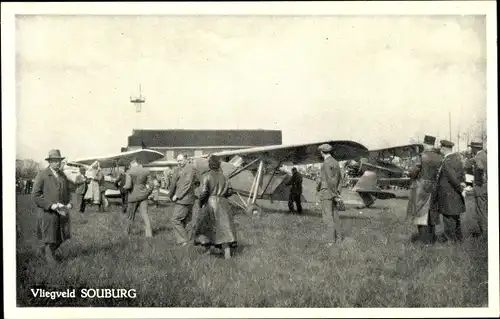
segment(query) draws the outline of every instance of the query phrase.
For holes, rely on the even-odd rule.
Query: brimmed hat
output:
[[[333,149],[331,145],[327,144],[323,144],[318,147],[318,149],[319,151],[327,153],[332,151],[332,149]]]
[[[66,158],[64,157],[62,157],[60,152],[61,151],[57,149],[53,149],[49,151],[48,156],[45,160],[49,161],[50,160],[55,159],[62,160]]]
[[[444,147],[448,148],[452,148],[454,147],[454,143],[450,141],[446,140],[441,140],[440,143],[441,146]]]
[[[475,148],[481,149],[483,148],[483,144],[480,142],[471,142],[469,145],[470,147]]]
[[[425,135],[423,143],[429,145],[433,146],[435,145],[436,137],[432,136]]]

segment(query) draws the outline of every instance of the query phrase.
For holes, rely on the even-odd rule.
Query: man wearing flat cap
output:
[[[129,187],[132,187],[129,194],[127,196],[127,211],[128,224],[126,230],[126,234],[131,234],[137,212],[138,210],[144,222],[144,229],[145,237],[152,238],[152,230],[148,212],[148,199],[154,189],[152,187],[148,182],[149,171],[141,166],[136,159],[131,161],[128,173],[130,177],[130,185],[125,185],[125,188],[130,189]]]
[[[55,258],[54,253],[63,242],[71,237],[70,230],[69,209],[71,211],[69,183],[67,178],[61,169],[61,163],[63,159],[59,150],[54,149],[50,151],[46,159],[49,163],[48,167],[37,174],[32,191],[32,198],[39,210],[36,230],[37,234],[37,238],[41,241],[43,245],[40,249],[39,253],[45,256],[46,260],[50,263],[58,262]]]
[[[420,155],[420,163],[417,164],[410,170],[413,181],[411,195],[409,200],[407,212],[409,216],[413,217],[414,222],[417,226],[418,233],[411,238],[412,242],[420,241],[425,244],[429,244],[435,242],[435,227],[439,222],[439,213],[436,199],[437,175],[443,159],[443,156],[434,151],[434,146],[436,138],[431,136],[425,136],[424,141],[424,150]]]
[[[472,155],[474,156],[472,165],[473,167],[474,181],[473,185],[474,187],[475,207],[476,217],[479,229],[479,233],[473,235],[486,235],[488,226],[488,203],[487,180],[487,152],[485,148],[483,151],[483,146],[481,142],[473,142],[470,144]]]
[[[76,187],[75,191],[76,199],[76,206],[80,213],[84,213],[85,212],[86,204],[84,197],[86,193],[88,185],[88,180],[85,175],[86,171],[85,168],[81,167],[79,169],[79,174],[76,176],[75,181]]]
[[[452,142],[445,140],[440,141],[441,148],[444,158],[438,173],[438,182],[436,194],[439,213],[443,216],[444,226],[444,240],[462,241],[461,220],[461,216],[466,210],[464,198],[462,194],[465,187],[465,172],[460,155],[452,150],[454,145]]]
[[[332,149],[331,145],[327,144],[321,144],[318,148],[324,160],[324,162],[321,168],[320,175],[317,186],[317,190],[319,193],[319,197],[321,204],[323,221],[327,227],[328,241],[328,246],[331,246],[335,242],[341,240],[341,231],[340,218],[335,208],[335,201],[339,198],[341,189],[340,180],[341,182],[341,172],[339,164],[331,155]]]

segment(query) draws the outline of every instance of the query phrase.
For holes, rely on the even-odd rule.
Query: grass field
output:
[[[264,213],[261,218],[249,218],[243,215],[236,215],[239,245],[236,257],[227,261],[215,254],[203,256],[197,247],[176,247],[169,223],[171,206],[149,207],[155,237],[148,239],[144,238],[141,217],[136,220],[136,233],[130,237],[124,234],[124,218],[117,207],[110,206],[111,212],[98,213],[92,208],[84,215],[74,212],[72,216],[72,239],[63,245],[61,253],[63,260],[59,265],[48,268],[35,254],[37,243],[35,236],[36,212],[28,196],[17,196],[17,306],[111,306],[184,307],[487,307],[488,296],[487,245],[486,240],[467,238],[462,245],[440,244],[430,247],[409,244],[408,238],[414,230],[413,224],[403,221],[407,200],[378,201],[375,208],[360,212],[351,210],[341,214],[343,227],[348,237],[342,244],[329,248],[324,245],[324,232],[319,212],[309,212],[303,216],[291,215],[284,212]],[[33,298],[30,288],[43,287],[48,290],[64,290],[71,287],[137,289],[137,299],[65,299]],[[471,214],[465,214],[463,225],[466,235],[475,227]],[[468,203],[469,209],[473,202],[472,198]]]

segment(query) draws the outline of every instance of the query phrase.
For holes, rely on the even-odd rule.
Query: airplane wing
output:
[[[74,164],[81,164],[90,165],[97,161],[99,162],[101,168],[112,168],[118,166],[123,166],[129,163],[135,158],[140,164],[148,164],[158,160],[164,158],[164,154],[160,153],[160,152],[148,149],[140,149],[138,150],[130,151],[109,155],[93,157],[78,159],[71,161]]]
[[[374,158],[383,157],[381,158],[388,157],[393,157],[406,158],[415,156],[423,152],[424,148],[423,144],[408,144],[404,145],[386,148],[371,150],[369,152],[369,157]]]
[[[212,154],[223,158],[228,157],[239,156],[244,159],[244,162],[248,163],[255,160],[264,160],[267,166],[277,168],[279,164],[291,163],[296,165],[300,165],[317,163],[322,161],[318,149],[321,144],[329,144],[333,147],[332,155],[336,160],[341,161],[355,159],[368,156],[368,149],[363,145],[353,141],[347,141],[341,140],[339,141],[329,141],[303,144],[281,145],[275,145],[259,147],[255,147],[236,150],[217,152]]]

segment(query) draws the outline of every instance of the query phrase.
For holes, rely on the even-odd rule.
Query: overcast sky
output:
[[[50,148],[59,148],[65,156],[72,158],[119,152],[134,128],[163,129],[282,129],[284,143],[308,142],[331,139],[353,139],[371,148],[400,144],[427,133],[448,139],[448,112],[452,112],[452,129],[455,136],[459,126],[464,131],[486,115],[486,43],[484,18],[471,16],[412,17],[243,17],[214,17],[94,16],[82,17],[60,16],[20,16],[17,21],[17,156],[42,161]],[[138,114],[128,100],[130,96],[138,93],[139,83],[147,100],[142,113]]]

